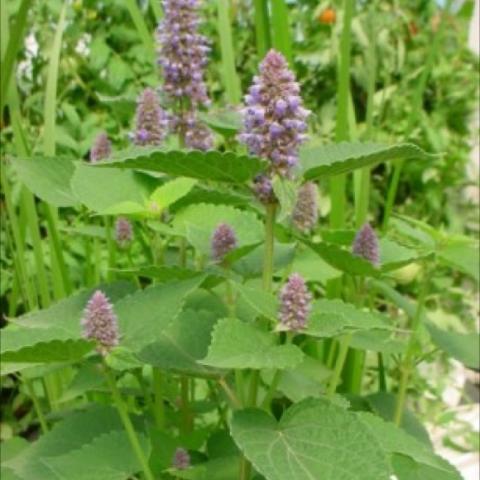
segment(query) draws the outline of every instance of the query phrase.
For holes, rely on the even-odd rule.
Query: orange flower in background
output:
[[[336,13],[334,9],[330,8],[326,8],[326,9],[319,13],[318,18],[317,16],[318,21],[322,24],[329,25],[334,24],[336,20]]]

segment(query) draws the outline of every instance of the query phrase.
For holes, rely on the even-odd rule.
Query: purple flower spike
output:
[[[312,182],[307,182],[299,189],[296,203],[293,214],[293,222],[296,228],[305,233],[312,231],[318,222],[318,193],[316,184]]]
[[[239,141],[246,145],[250,153],[270,160],[271,171],[285,177],[291,177],[293,168],[298,162],[298,151],[300,146],[306,139],[305,133],[307,129],[306,120],[310,112],[303,107],[300,95],[300,88],[283,55],[274,50],[270,50],[260,66],[260,74],[254,78],[253,83],[245,97],[246,106],[243,110],[244,124],[243,132],[239,136]]]
[[[162,109],[159,104],[158,96],[154,90],[150,88],[146,88],[139,97],[136,115],[136,130],[132,139],[136,145],[157,145],[161,144],[165,137],[168,126],[168,120],[166,114]]]
[[[353,254],[365,259],[377,267],[380,265],[380,257],[379,244],[377,235],[369,223],[366,223],[357,233],[354,240],[352,248]]]
[[[272,204],[277,203],[277,199],[274,192],[272,182],[270,178],[266,174],[262,174],[257,176],[254,180],[253,189],[255,195],[261,203],[266,204]]]
[[[106,133],[100,133],[96,138],[94,142],[93,146],[90,152],[90,162],[95,163],[108,158],[111,154],[111,143]]]
[[[131,243],[133,239],[133,231],[131,223],[128,219],[123,217],[119,217],[116,222],[115,227],[115,236],[117,244],[121,248],[127,248]]]
[[[157,39],[160,46],[158,53],[158,63],[162,69],[164,80],[164,92],[172,101],[186,97],[194,108],[200,105],[208,106],[210,102],[204,77],[204,69],[208,62],[207,55],[210,50],[206,37],[198,33],[200,22],[198,11],[200,3],[196,0],[163,0],[164,17],[157,30]]]
[[[119,344],[119,334],[117,317],[113,311],[113,307],[106,295],[102,291],[97,290],[87,303],[81,323],[84,338],[98,341],[97,351],[103,355],[106,355],[110,349]]]
[[[179,447],[180,448],[177,448],[174,454],[172,461],[172,466],[177,469],[182,470],[186,469],[190,467],[190,456],[188,452],[188,451],[183,448]]]
[[[287,282],[283,287],[280,293],[280,322],[285,329],[296,331],[305,328],[310,310],[312,297],[303,278],[298,274],[294,273],[289,278]]]
[[[236,236],[234,230],[228,225],[223,223],[218,226],[214,232],[211,243],[212,249],[212,256],[214,260],[218,261],[222,261],[227,254],[236,248],[237,244]]]

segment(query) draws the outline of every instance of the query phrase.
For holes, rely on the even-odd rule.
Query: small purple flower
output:
[[[185,97],[195,109],[198,105],[208,106],[210,102],[204,77],[204,69],[208,62],[207,55],[210,50],[206,37],[198,33],[200,19],[198,14],[199,4],[198,0],[164,0],[163,5],[164,17],[157,29],[157,40],[159,45],[158,56],[158,63],[161,67],[164,79],[163,91],[173,102]]]
[[[255,177],[253,185],[253,190],[255,195],[261,203],[266,204],[272,204],[277,203],[277,199],[275,195],[273,187],[272,182],[268,175],[262,174]]]
[[[318,193],[316,184],[312,182],[307,182],[299,189],[296,204],[293,213],[293,222],[296,228],[305,233],[312,231],[318,222]]]
[[[160,106],[158,97],[155,91],[151,88],[146,88],[139,97],[136,114],[136,130],[133,136],[133,140],[136,145],[158,145],[162,143],[166,134],[168,126],[168,121],[167,116]]]
[[[116,222],[115,227],[115,238],[117,243],[120,248],[127,248],[131,243],[133,239],[133,231],[132,226],[130,222],[127,218],[123,217],[119,217]]]
[[[180,447],[175,450],[174,455],[172,461],[172,466],[177,469],[182,470],[186,469],[190,467],[190,456],[187,450],[183,448]]]
[[[119,344],[118,320],[113,310],[113,307],[106,295],[102,291],[97,290],[87,303],[81,323],[84,338],[98,341],[97,351],[105,356],[111,348]]]
[[[287,329],[295,331],[305,328],[310,310],[312,297],[303,278],[299,274],[293,273],[289,278],[287,282],[280,291],[280,314],[279,316],[281,325]]]
[[[310,112],[303,107],[300,95],[300,88],[283,55],[274,50],[270,50],[267,54],[260,66],[260,74],[253,79],[253,84],[245,98],[246,106],[243,110],[244,126],[243,132],[239,135],[239,141],[246,145],[250,153],[270,160],[271,171],[285,177],[291,177],[293,167],[298,163],[299,147],[306,139],[305,133],[307,129],[306,120]]]
[[[212,256],[214,260],[218,261],[222,261],[226,255],[236,248],[237,244],[236,236],[234,230],[228,225],[222,222],[215,230],[213,234],[211,244],[212,252]]]
[[[95,163],[108,158],[111,154],[111,143],[108,138],[107,134],[102,132],[96,138],[90,152],[90,162]]]
[[[352,247],[353,254],[362,258],[368,261],[372,264],[377,267],[380,265],[380,257],[379,244],[377,235],[369,223],[366,223],[356,234]]]

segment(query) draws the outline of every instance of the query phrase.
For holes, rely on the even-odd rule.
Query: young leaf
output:
[[[70,185],[75,169],[75,165],[69,158],[35,156],[37,157],[16,157],[12,159],[12,164],[20,179],[31,192],[41,199],[50,204],[57,207],[69,207],[78,205],[78,200],[72,190]]]
[[[388,480],[392,471],[387,456],[381,449],[380,442],[360,420],[351,412],[323,400],[315,399],[307,399],[289,408],[279,422],[262,410],[250,409],[235,412],[231,424],[231,431],[233,438],[244,454],[252,463],[258,472],[265,476],[268,480],[315,479],[327,478],[331,479],[380,480]]]
[[[207,180],[232,183],[243,183],[251,180],[265,168],[263,163],[259,158],[228,152],[209,151],[203,152],[194,150],[190,151],[167,151],[156,148],[136,148],[117,153],[111,160],[97,164],[95,168],[101,167],[144,170],[163,173],[171,175]]]
[[[219,321],[214,328],[212,335],[212,342],[208,350],[207,356],[200,363],[218,368],[233,369],[257,369],[268,368],[285,369],[292,368],[301,363],[303,356],[302,351],[294,345],[280,345],[276,343],[277,338],[273,333],[260,330],[253,325],[242,322],[238,319],[226,318]]]
[[[323,177],[347,173],[360,168],[371,166],[384,161],[389,161],[413,158],[420,160],[433,160],[439,156],[428,154],[418,147],[412,144],[400,144],[392,146],[372,143],[343,143],[312,147],[306,147],[301,150],[300,156],[303,169],[304,178],[308,180],[313,180]]]

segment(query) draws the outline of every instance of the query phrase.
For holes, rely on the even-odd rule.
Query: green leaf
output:
[[[239,112],[232,110],[217,110],[215,111],[201,114],[200,117],[211,129],[226,137],[233,137],[242,127],[242,119]]]
[[[462,333],[446,331],[439,328],[430,321],[426,321],[426,327],[431,337],[432,342],[442,350],[452,357],[461,362],[466,366],[473,369],[480,369],[480,335],[475,332],[466,334]]]
[[[480,283],[480,269],[478,268],[480,264],[480,253],[479,246],[469,239],[462,242],[461,241],[453,242],[442,247],[439,252],[438,256],[441,262],[447,265],[451,268],[458,270],[468,275],[478,283]]]
[[[148,287],[144,290],[137,291],[134,295],[126,297],[115,304],[115,308],[118,318],[122,347],[129,349],[140,356],[144,348],[161,340],[165,330],[177,317],[181,312],[187,296],[198,288],[205,278],[202,274],[194,278],[181,281],[173,281]]]
[[[171,175],[207,180],[232,183],[241,183],[249,181],[264,169],[264,164],[259,158],[243,155],[239,155],[232,152],[226,152],[210,151],[206,152],[196,151],[167,151],[156,148],[136,148],[117,153],[111,160],[97,164],[95,167],[113,167],[123,169],[137,169],[163,173]]]
[[[239,295],[238,301],[244,301],[253,312],[255,312],[256,316],[261,316],[277,322],[278,312],[279,309],[278,300],[274,295],[260,288],[249,287],[241,284],[235,284],[234,287]]]
[[[417,251],[406,247],[388,238],[382,238],[379,243],[380,251],[380,258],[381,270],[384,272],[395,270],[423,258]]]
[[[322,299],[314,302],[311,314],[304,333],[321,338],[335,336],[365,330],[390,330],[387,320],[379,314],[361,310],[351,304],[345,303],[338,299],[333,300],[327,299]]]
[[[12,159],[13,166],[17,173],[20,179],[31,192],[41,199],[57,207],[69,207],[78,205],[78,201],[71,188],[70,183],[75,171],[75,166],[73,162],[67,158],[35,156],[26,158],[17,157]]]
[[[404,352],[406,347],[406,341],[395,338],[394,332],[387,330],[373,329],[371,330],[362,330],[354,332],[351,338],[350,346],[357,349],[383,353],[388,354],[400,354]]]
[[[185,310],[175,319],[167,325],[158,327],[163,327],[154,342],[149,344],[138,353],[137,357],[143,362],[162,369],[178,373],[201,376],[211,376],[219,373],[197,362],[205,357],[211,340],[211,333],[217,319],[216,314],[206,311]]]
[[[152,192],[156,181],[150,177],[140,173],[128,171],[123,171],[111,168],[107,169],[94,168],[85,164],[77,165],[77,167],[72,179],[72,188],[77,198],[88,208],[93,211],[98,213],[111,212],[110,214],[117,214],[119,206],[123,209],[128,207],[134,210],[140,211],[144,210],[144,206],[146,201]]]
[[[370,413],[358,412],[357,415],[359,419],[377,439],[381,450],[392,459],[398,454],[404,455],[411,458],[415,463],[429,471],[435,470],[437,480],[462,480],[462,478],[456,470],[445,460],[437,455],[427,446],[401,429],[397,428],[393,423],[386,422]],[[399,480],[406,480],[410,477],[401,475],[403,470],[394,469]]]
[[[178,200],[182,198],[190,192],[192,188],[196,185],[197,181],[189,178],[178,178],[164,184],[156,189],[150,196],[149,203],[155,203],[155,210],[160,212]]]
[[[305,243],[327,263],[332,267],[343,272],[351,275],[376,277],[380,275],[379,270],[366,260],[354,255],[350,252],[341,248],[337,245],[324,243],[312,243],[307,241]]]
[[[392,472],[386,455],[382,450],[378,440],[355,414],[323,400],[307,399],[289,408],[279,422],[262,410],[250,409],[235,412],[231,424],[231,433],[237,444],[256,469],[260,473],[268,480],[316,479],[388,480]]]
[[[381,144],[369,143],[343,143],[322,146],[310,147],[306,147],[301,150],[300,157],[305,179],[310,180],[317,179],[323,177],[347,173],[360,168],[371,166],[384,161],[389,161],[413,158],[417,160],[434,160],[438,156],[428,154],[418,147],[412,144],[401,144],[390,146]]]
[[[306,281],[313,282],[318,282],[324,284],[329,280],[337,278],[342,275],[342,272],[336,269],[326,262],[316,253],[311,248],[305,247],[297,252],[291,266],[287,267],[289,271],[299,273]]]
[[[272,183],[275,195],[280,203],[280,210],[277,217],[277,221],[281,222],[291,216],[296,205],[298,186],[294,181],[279,176],[275,176]]]
[[[232,227],[235,232],[237,243],[237,247],[241,247],[258,244],[263,241],[263,225],[254,212],[240,210],[230,206],[203,204],[192,205],[183,210],[178,212],[173,222],[173,229],[182,235],[186,236],[190,243],[194,246],[197,251],[210,258],[211,254],[211,242],[214,231],[221,223],[225,223]]]
[[[208,350],[208,355],[200,363],[218,368],[233,369],[253,369],[272,368],[281,369],[292,368],[302,362],[303,354],[299,348],[293,345],[278,345],[276,334],[260,330],[254,326],[243,322],[237,319],[226,318],[219,321],[214,328],[212,335],[212,342]]]
[[[87,362],[81,366],[68,386],[60,398],[58,402],[68,402],[76,398],[85,394],[85,393],[98,388],[103,385],[105,380],[97,363]]]
[[[237,480],[240,469],[240,460],[238,456],[227,457],[219,458],[203,463],[195,465],[185,470],[170,470],[176,478],[188,480]]]

